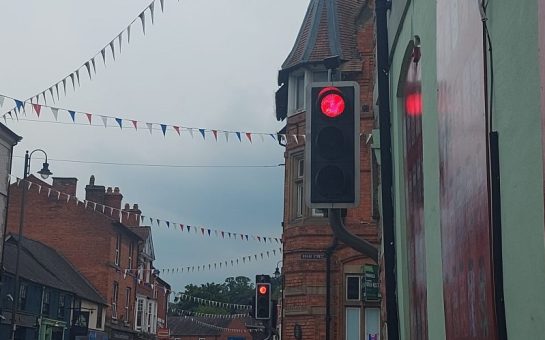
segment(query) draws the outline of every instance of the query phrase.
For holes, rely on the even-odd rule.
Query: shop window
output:
[[[361,281],[362,277],[359,275],[350,275],[346,277],[346,300],[349,301],[360,301],[361,299]]]

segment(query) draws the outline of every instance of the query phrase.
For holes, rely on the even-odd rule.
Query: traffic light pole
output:
[[[330,224],[333,232],[336,238],[350,247],[374,260],[374,261],[378,263],[378,249],[372,244],[346,230],[346,228],[343,222],[341,214],[341,209],[329,209],[328,212]]]

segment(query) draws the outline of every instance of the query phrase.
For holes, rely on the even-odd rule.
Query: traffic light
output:
[[[255,310],[255,319],[271,319],[271,309],[272,305],[271,300],[271,289],[270,276],[266,275],[257,275],[256,278],[256,287]]]
[[[306,133],[307,137],[305,155],[305,193],[307,205],[312,208],[343,208],[354,207],[359,204],[360,135],[360,123],[359,86],[356,82],[341,81],[331,82],[311,83],[307,89],[307,100]]]

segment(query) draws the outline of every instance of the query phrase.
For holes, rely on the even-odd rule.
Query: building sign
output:
[[[324,253],[304,253],[302,254],[301,255],[301,259],[306,260],[318,260],[326,258]]]
[[[364,274],[363,278],[364,282],[364,297],[365,301],[372,301],[380,299],[379,286],[379,274],[378,265],[364,265]]]

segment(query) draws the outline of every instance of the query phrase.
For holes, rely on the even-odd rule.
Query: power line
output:
[[[91,161],[68,159],[59,159],[49,158],[48,160],[59,162],[90,164],[110,165],[117,166],[129,166],[152,167],[177,168],[276,168],[282,166],[282,164],[272,165],[227,165],[223,164],[217,165],[197,165],[163,164],[137,163],[124,163],[118,162],[96,161]],[[13,157],[18,158],[25,158],[22,156],[18,156],[14,155]]]

